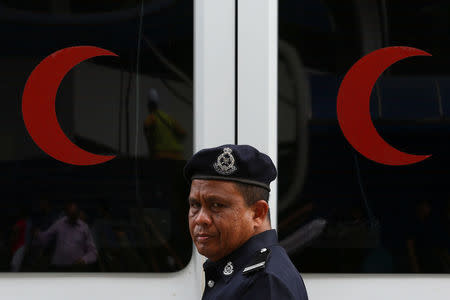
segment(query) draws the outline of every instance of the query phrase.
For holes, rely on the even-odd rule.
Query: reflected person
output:
[[[55,242],[55,247],[51,261],[51,266],[50,270],[57,271],[85,271],[89,270],[89,265],[94,264],[97,260],[97,250],[90,231],[88,225],[79,218],[80,212],[76,203],[70,202],[65,205],[65,215],[54,223],[49,229],[43,232],[37,231],[35,235],[35,243],[41,246],[46,247],[53,239]]]
[[[183,149],[182,140],[186,135],[185,131],[176,120],[159,108],[160,98],[157,90],[153,88],[149,90],[148,97],[148,107],[149,113],[144,122],[144,131],[148,146],[150,158],[155,160],[159,159],[178,160],[183,160]]]

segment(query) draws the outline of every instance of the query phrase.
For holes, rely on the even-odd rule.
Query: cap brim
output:
[[[192,175],[191,180],[197,179],[208,180],[215,180],[230,181],[253,185],[261,187],[269,191],[270,193],[270,187],[267,185],[263,183],[251,180],[241,178],[233,177],[227,177],[208,175]]]

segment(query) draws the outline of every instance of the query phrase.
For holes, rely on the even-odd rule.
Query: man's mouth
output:
[[[196,235],[195,236],[196,240],[200,242],[204,242],[207,241],[213,237],[212,235],[206,234],[198,234]]]

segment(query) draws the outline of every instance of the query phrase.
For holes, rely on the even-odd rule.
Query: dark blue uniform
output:
[[[229,255],[219,261],[215,262],[207,260],[204,265],[205,275],[205,289],[202,299],[228,300],[231,299],[255,299],[259,300],[268,299],[287,299],[308,300],[306,289],[300,274],[290,260],[286,252],[278,243],[277,234],[275,230],[269,230],[252,237],[239,248]]]

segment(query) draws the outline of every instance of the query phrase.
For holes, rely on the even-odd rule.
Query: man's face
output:
[[[232,182],[211,180],[193,180],[191,187],[189,198],[190,209],[189,210],[189,226],[191,236],[200,254],[204,255],[212,261],[216,261],[227,255],[247,241],[255,232],[253,217],[254,213],[251,207],[247,206],[243,197]]]
[[[66,208],[66,214],[70,222],[76,222],[79,216],[79,213],[78,208],[76,204],[69,204]]]

